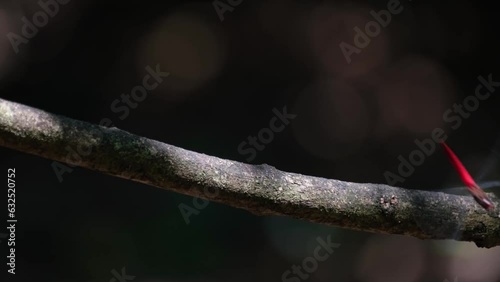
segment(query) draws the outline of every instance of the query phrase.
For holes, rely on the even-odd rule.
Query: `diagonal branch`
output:
[[[481,247],[492,247],[500,244],[500,219],[487,214],[470,196],[460,196],[428,191],[410,190],[379,184],[361,184],[284,172],[267,165],[251,165],[201,154],[142,137],[114,128],[108,128],[48,113],[38,109],[0,99],[0,145],[53,160],[75,165],[172,191],[222,203],[231,206],[244,209],[258,215],[284,215],[319,223],[370,232],[408,235],[424,239],[454,239],[474,242]]]

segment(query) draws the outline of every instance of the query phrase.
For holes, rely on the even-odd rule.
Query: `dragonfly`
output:
[[[488,211],[492,211],[496,208],[492,200],[489,198],[483,190],[475,181],[460,160],[457,156],[447,144],[442,140],[440,143],[449,159],[451,163],[457,172],[463,182],[478,204]],[[486,186],[493,187],[498,187],[500,183],[499,181],[488,182]]]

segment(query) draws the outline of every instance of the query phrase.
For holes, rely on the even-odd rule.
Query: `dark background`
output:
[[[224,12],[222,22],[211,1],[69,1],[28,43],[20,45],[17,54],[7,36],[10,31],[20,35],[24,16],[31,20],[41,8],[36,1],[1,1],[0,97],[91,123],[110,118],[117,127],[136,134],[206,154],[248,163],[248,155],[239,154],[238,145],[270,124],[274,108],[281,110],[284,106],[297,117],[250,161],[255,164],[266,163],[285,171],[355,182],[386,183],[384,171],[397,172],[399,155],[406,157],[416,148],[415,139],[430,138],[433,128],[443,128],[449,137],[448,142],[470,170],[481,181],[499,180],[499,97],[494,93],[456,129],[443,120],[443,112],[473,93],[480,75],[500,81],[498,19],[496,7],[470,1],[402,2],[403,10],[358,54],[353,54],[348,64],[339,46],[342,41],[353,45],[354,29],[374,20],[369,11],[386,9],[388,1],[243,1],[230,12]],[[500,281],[500,248],[478,249],[474,244],[449,241],[423,241],[408,237],[370,234],[314,224],[286,218],[258,217],[245,211],[212,203],[185,221],[179,209],[179,204],[193,205],[193,198],[77,168],[59,182],[48,160],[1,147],[2,170],[16,167],[16,275],[1,281],[112,281],[114,269],[135,276],[134,281],[281,281],[282,273],[311,255],[317,244],[316,239],[329,237],[340,246],[306,281],[454,281]],[[460,185],[459,180],[439,148],[399,186],[414,189],[439,189]],[[109,108],[113,101],[142,83],[146,66],[156,67],[171,74],[122,120]],[[5,274],[7,250],[6,241],[0,237],[1,271]]]

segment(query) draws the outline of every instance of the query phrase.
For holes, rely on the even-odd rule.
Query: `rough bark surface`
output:
[[[451,239],[474,242],[481,247],[492,247],[500,244],[500,219],[497,214],[489,214],[469,196],[459,196],[436,192],[404,189],[381,184],[354,183],[284,172],[267,165],[251,165],[194,152],[135,135],[115,128],[108,128],[48,113],[38,109],[0,99],[0,145],[53,160],[94,170],[110,175],[132,180],[175,192],[206,199],[249,211],[257,215],[283,215],[318,223],[369,232],[408,235],[423,239]],[[492,194],[492,199],[497,202]]]

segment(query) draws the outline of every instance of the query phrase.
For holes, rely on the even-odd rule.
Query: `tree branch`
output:
[[[258,215],[283,215],[329,225],[370,232],[408,235],[424,239],[452,239],[475,242],[479,247],[492,247],[500,244],[500,219],[487,214],[470,196],[460,196],[428,191],[410,190],[379,184],[360,184],[284,172],[267,165],[251,165],[201,154],[142,137],[114,128],[108,128],[48,113],[38,109],[0,99],[0,145],[53,160],[75,165],[172,191],[221,203],[246,210]]]

